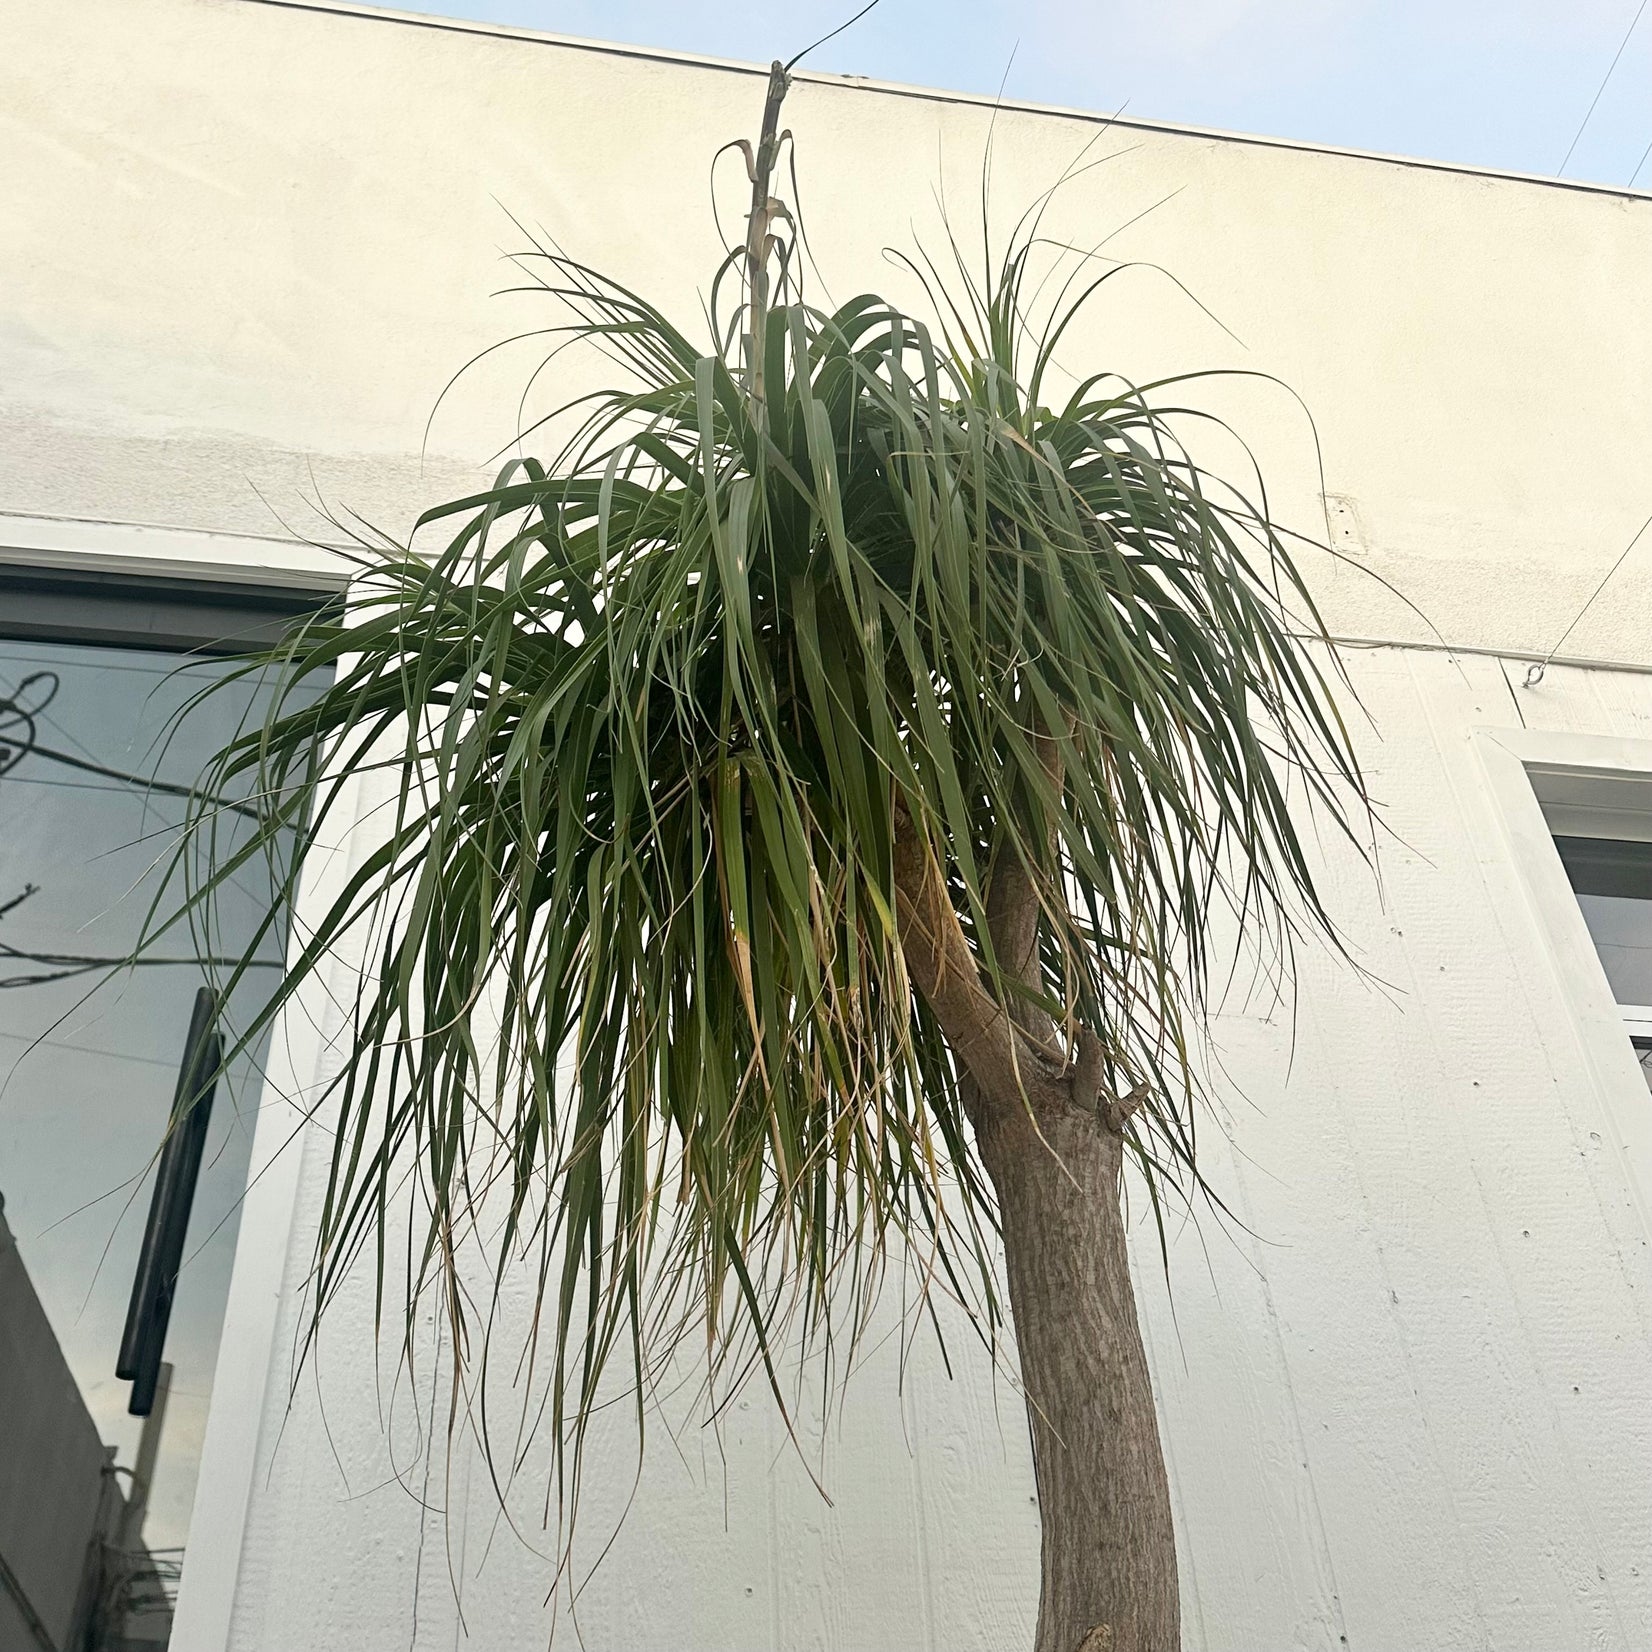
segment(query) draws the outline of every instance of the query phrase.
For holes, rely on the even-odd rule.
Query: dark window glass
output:
[[[1617,1003],[1627,1006],[1652,1006],[1652,843],[1559,835],[1555,840]]]

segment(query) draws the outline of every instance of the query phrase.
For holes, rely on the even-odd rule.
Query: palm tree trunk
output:
[[[1042,1529],[1042,1588],[1035,1652],[1181,1652],[1177,1568],[1168,1486],[1129,1270],[1120,1201],[1122,1137],[1095,1116],[1072,1112],[1041,1118],[1042,1141],[1022,1107],[976,1106],[979,1151],[997,1192],[1007,1257],[1010,1301],[1031,1424]]]

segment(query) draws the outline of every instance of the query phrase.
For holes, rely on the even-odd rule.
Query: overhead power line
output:
[[[1652,141],[1649,141],[1628,181],[1627,188],[1633,189],[1638,178],[1648,159],[1652,157]]]
[[[1528,669],[1524,683],[1527,688],[1535,687],[1543,678],[1546,668],[1618,571],[1644,535],[1652,528],[1652,517],[1648,517],[1615,560],[1542,661],[1533,663]]]
[[[1647,8],[1648,0],[1640,0],[1640,4],[1573,138],[1557,171],[1557,176],[1563,174],[1603,94]]]

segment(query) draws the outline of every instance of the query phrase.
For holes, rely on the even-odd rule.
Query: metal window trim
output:
[[[293,623],[338,599],[347,584],[351,564],[342,552],[298,542],[106,523],[0,515],[0,638],[154,649],[199,654],[233,654],[273,642]]]
[[[1652,1240],[1652,1112],[1632,1028],[1611,995],[1602,966],[1554,840],[1554,827],[1541,800],[1551,777],[1575,778],[1582,774],[1608,787],[1619,781],[1637,802],[1652,779],[1652,740],[1495,727],[1475,729],[1472,738],[1507,853],[1516,868],[1549,963],[1554,991],[1567,1010],[1577,1041],[1561,1059],[1581,1064],[1598,1099],[1604,1136],[1618,1149],[1628,1191],[1645,1233]]]

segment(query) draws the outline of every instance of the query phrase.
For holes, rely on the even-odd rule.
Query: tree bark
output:
[[[1034,1652],[1180,1652],[1179,1599],[1173,1522],[1153,1395],[1135,1304],[1121,1206],[1124,1127],[1145,1091],[1117,1098],[1104,1093],[1093,1034],[1066,1041],[1049,1017],[1027,1000],[1015,1016],[988,991],[945,888],[933,850],[898,809],[894,867],[902,946],[913,982],[928,1002],[951,1046],[981,1159],[997,1194],[1008,1272],[1010,1304],[1032,1434],[1041,1524],[1042,1588]],[[1029,983],[1037,973],[1038,901],[1030,877],[1013,858],[1000,858],[991,878],[986,916],[1004,974]],[[1059,763],[1046,740],[1046,767],[1059,787]]]
[[[1120,1199],[1123,1137],[1102,1118],[1074,1111],[1041,1117],[1042,1141],[1024,1107],[993,1106],[975,1091],[978,1148],[998,1196],[1008,1268],[1010,1302],[1033,1440],[1042,1532],[1042,1584],[1035,1652],[1180,1652],[1178,1583],[1171,1508],[1152,1392],[1129,1271]]]

